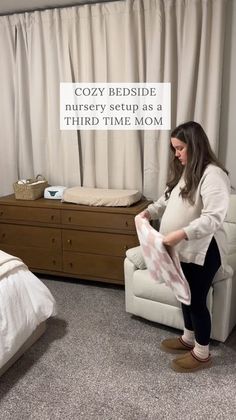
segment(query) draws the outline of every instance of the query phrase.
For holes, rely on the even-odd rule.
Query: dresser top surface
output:
[[[35,200],[23,200],[15,199],[15,195],[11,194],[6,196],[0,197],[0,205],[4,205],[24,207],[39,208],[43,208],[63,210],[86,211],[94,212],[117,213],[131,214],[136,214],[142,211],[151,202],[143,198],[138,202],[128,207],[119,207],[97,206],[91,206],[75,204],[63,202],[59,200],[47,199],[42,198]]]

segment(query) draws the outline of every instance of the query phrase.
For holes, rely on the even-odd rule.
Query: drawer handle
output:
[[[54,220],[54,215],[51,215],[51,220]]]
[[[128,228],[129,225],[128,220],[127,222],[126,220],[125,224]]]
[[[55,264],[56,266],[56,260],[54,259],[52,261],[54,266]]]
[[[69,265],[72,269],[73,266],[73,263],[71,262],[70,261]]]
[[[0,216],[3,216],[4,212],[2,210],[0,213]]]
[[[55,243],[55,238],[52,238],[51,242],[52,240],[52,243]]]
[[[69,216],[68,219],[69,222],[71,222],[71,216]]]
[[[128,250],[128,246],[126,244],[124,247],[124,251],[127,251]]]
[[[72,244],[72,240],[70,238],[69,240],[68,238],[67,243],[71,245]]]

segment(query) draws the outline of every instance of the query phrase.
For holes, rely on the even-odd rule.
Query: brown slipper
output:
[[[179,338],[166,339],[161,342],[160,349],[166,352],[171,353],[183,353],[183,351],[186,352],[193,349],[194,345],[190,345],[184,342],[182,338],[183,337],[177,337]]]
[[[211,354],[207,359],[200,359],[195,355],[193,351],[191,351],[181,357],[179,357],[175,359],[171,362],[171,368],[177,372],[187,373],[188,372],[195,372],[202,369],[209,368],[212,364]]]

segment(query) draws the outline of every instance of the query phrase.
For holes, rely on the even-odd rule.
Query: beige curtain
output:
[[[59,131],[59,82],[171,82],[172,116],[172,128],[182,121],[194,119],[203,125],[208,134],[213,148],[217,152],[220,114],[222,65],[224,37],[226,0],[126,0],[119,2],[87,5],[0,17],[0,47],[1,55],[0,78],[0,131],[0,194],[12,193],[12,183],[18,178],[27,178],[39,173],[45,174],[51,184],[70,186],[79,185],[107,188],[133,188],[141,190],[149,198],[155,199],[161,194],[165,184],[168,165],[169,131]]]

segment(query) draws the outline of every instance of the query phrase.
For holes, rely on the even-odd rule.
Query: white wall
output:
[[[220,142],[219,157],[222,162],[230,172],[231,183],[234,188],[236,188],[236,0],[228,0],[227,15],[226,37],[225,42],[224,64],[223,79],[223,91],[222,112],[220,124]]]

